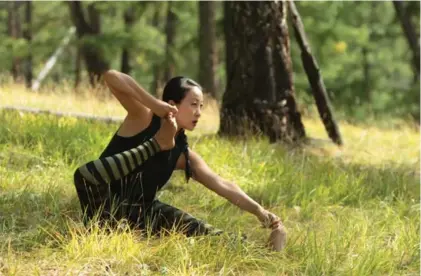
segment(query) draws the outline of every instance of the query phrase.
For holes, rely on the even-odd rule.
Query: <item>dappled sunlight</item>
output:
[[[420,162],[420,132],[412,126],[403,122],[400,127],[387,129],[374,126],[360,126],[340,121],[338,123],[345,145],[339,149],[328,137],[326,131],[319,117],[314,118],[304,117],[303,121],[308,137],[311,138],[309,144],[305,147],[306,151],[320,157],[328,157],[345,162],[369,166],[398,166],[402,165],[415,171],[419,172]],[[99,99],[96,91],[88,89],[82,93],[66,93],[58,94],[54,91],[42,90],[37,93],[26,90],[23,86],[15,85],[8,85],[0,88],[0,100],[1,106],[29,107],[61,112],[82,113],[98,116],[107,116],[123,118],[127,112],[112,95]],[[219,126],[219,103],[205,95],[205,106],[200,120],[196,130],[187,134],[193,137],[199,137],[203,135],[217,133]],[[62,123],[74,122],[74,119],[63,119]],[[71,86],[64,89],[71,91]]]
[[[301,148],[290,148],[281,143],[271,144],[261,137],[250,137],[246,140],[220,138],[215,135],[219,124],[218,106],[214,101],[206,99],[203,115],[197,131],[190,133],[190,147],[201,155],[216,173],[237,184],[264,207],[280,216],[288,231],[288,243],[285,251],[279,254],[268,251],[264,246],[269,234],[253,216],[236,208],[226,200],[192,180],[187,184],[182,171],[175,172],[170,184],[158,193],[159,199],[225,231],[225,236],[188,238],[180,234],[174,233],[159,239],[141,236],[137,231],[105,231],[94,228],[89,231],[82,226],[80,208],[72,180],[75,166],[95,158],[107,143],[118,125],[90,122],[69,117],[56,118],[52,116],[0,111],[0,212],[4,214],[0,232],[0,267],[0,273],[21,274],[30,271],[34,274],[101,274],[142,273],[176,275],[204,274],[208,272],[254,275],[295,273],[318,274],[322,271],[348,271],[352,268],[360,274],[370,274],[374,265],[379,272],[413,273],[419,266],[419,193],[419,133],[409,125],[402,124],[399,129],[357,125],[338,122],[346,145],[340,149],[329,140],[319,118],[303,118],[310,141]],[[20,105],[70,112],[81,112],[104,116],[118,116],[125,112],[113,98],[98,100],[96,96],[70,96],[28,92],[17,89],[19,97],[26,98]],[[1,91],[1,98],[14,105],[19,103],[8,88]],[[243,245],[231,237],[232,233],[245,233],[249,240]]]
[[[394,1],[377,4],[369,1],[324,1],[314,4],[309,1],[235,2],[205,1],[197,2],[156,1],[114,2],[93,1],[44,4],[38,1],[12,1],[1,7],[0,18],[5,22],[0,33],[0,174],[0,275],[247,275],[420,275],[420,257],[420,85],[419,50],[419,1]],[[138,100],[161,118],[154,118],[143,134],[124,138],[115,135],[124,120],[127,135],[146,124]],[[179,103],[178,125],[195,130],[177,132],[178,126],[161,124],[176,111],[170,101]],[[329,136],[321,118],[331,126],[336,123],[344,144],[338,147]],[[246,118],[220,118],[229,113],[252,116],[262,121],[245,123]],[[296,141],[294,134],[305,130],[305,137]],[[333,136],[338,137],[337,128],[328,127]],[[242,135],[224,135],[237,132],[229,127],[236,127]],[[271,144],[275,135],[284,139]],[[255,106],[260,114],[249,114]],[[164,91],[167,104],[161,101]]]
[[[399,167],[401,166],[419,173],[420,163],[420,135],[418,130],[414,129],[411,125],[403,123],[398,129],[390,128],[391,129],[378,128],[375,126],[362,126],[354,125],[344,122],[339,122],[339,126],[344,142],[344,146],[339,147],[332,143],[328,137],[321,122],[315,119],[310,119],[306,118],[304,121],[308,136],[314,138],[305,149],[318,156],[328,157],[348,163],[357,164],[364,166],[374,166],[382,168],[386,168],[389,166]]]
[[[80,93],[75,92],[71,86],[64,86],[60,92],[50,89],[51,90],[45,90],[41,89],[39,92],[35,92],[25,89],[25,86],[15,85],[0,86],[0,106],[5,106],[28,107],[46,110],[62,112],[84,113],[99,116],[104,116],[123,117],[126,113],[124,109],[116,99],[112,95],[100,101],[94,90],[88,89],[78,92]]]
[[[12,84],[14,85],[0,86],[0,108],[4,106],[26,107],[65,113],[82,113],[89,115],[109,117],[113,117],[123,119],[127,113],[115,97],[111,93],[107,88],[101,91],[101,97],[98,96],[98,91],[87,89],[76,93],[71,86],[62,89],[71,93],[58,93],[54,90],[41,90],[38,92],[29,91],[23,85]],[[205,107],[196,130],[189,135],[197,135],[217,132],[219,124],[218,104],[213,100],[205,96]]]

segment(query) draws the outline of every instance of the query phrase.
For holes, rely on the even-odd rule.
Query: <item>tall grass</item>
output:
[[[308,135],[318,139],[299,149],[287,148],[280,144],[270,145],[265,138],[252,137],[247,141],[222,139],[214,135],[218,122],[214,107],[209,107],[198,133],[189,135],[191,147],[200,154],[217,173],[235,182],[265,207],[281,216],[288,230],[288,245],[282,253],[269,252],[264,246],[269,234],[268,230],[262,229],[254,217],[240,210],[194,181],[185,184],[182,173],[176,172],[171,182],[159,195],[161,200],[186,211],[226,231],[222,237],[187,238],[175,232],[164,238],[145,237],[130,228],[111,232],[95,227],[87,229],[82,226],[78,201],[72,182],[72,174],[76,166],[97,157],[118,126],[46,115],[21,114],[17,112],[0,112],[0,274],[11,275],[224,275],[419,275],[420,264],[419,211],[420,190],[419,165],[419,134],[410,124],[388,129],[339,123],[346,142],[345,148],[339,149],[327,141],[323,128],[317,119],[305,118],[305,123]],[[122,116],[123,112],[114,100],[97,99],[91,96],[73,96],[66,94],[61,95],[62,103],[50,93],[34,95],[18,90],[2,89],[0,99],[10,99],[24,95],[34,100],[26,106],[73,111],[87,111],[84,105],[91,106],[89,111],[99,115]],[[247,243],[242,243],[230,233],[248,235]]]

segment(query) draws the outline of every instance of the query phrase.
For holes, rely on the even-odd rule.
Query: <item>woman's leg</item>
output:
[[[98,159],[87,163],[79,167],[74,174],[74,183],[83,212],[86,212],[86,218],[91,219],[96,211],[100,211],[99,218],[110,218],[111,214],[112,201],[110,189],[110,184],[112,181],[121,180],[129,175],[136,169],[141,166],[144,162],[161,150],[155,138],[151,138],[138,147],[110,156]]]
[[[189,237],[191,236],[208,235],[219,235],[223,233],[223,231],[212,226],[173,206],[163,203],[156,199],[146,211],[142,214],[143,216],[144,226],[150,226],[153,234],[159,234],[161,230],[170,231],[174,230],[182,233]]]

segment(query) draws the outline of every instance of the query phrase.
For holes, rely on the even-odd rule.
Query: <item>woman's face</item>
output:
[[[178,104],[176,104],[178,111],[175,117],[177,122],[178,128],[181,128],[192,131],[196,126],[198,122],[201,115],[201,110],[203,106],[203,94],[200,88],[193,86],[186,94],[183,100]]]

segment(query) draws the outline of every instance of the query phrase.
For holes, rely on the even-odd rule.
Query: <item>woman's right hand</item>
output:
[[[167,117],[170,113],[173,115],[175,115],[178,111],[177,107],[176,107],[165,102],[161,100],[157,100],[155,106],[151,109],[153,113],[162,118],[163,118]]]

